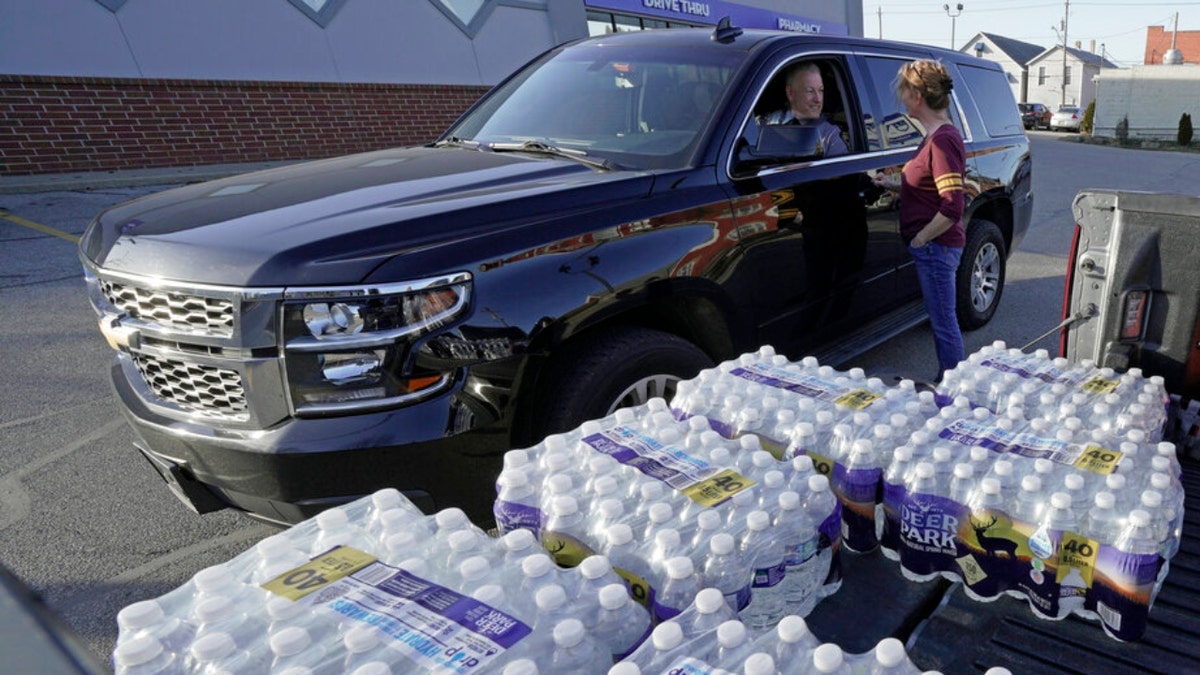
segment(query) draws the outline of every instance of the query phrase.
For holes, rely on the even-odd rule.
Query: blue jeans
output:
[[[921,289],[934,334],[935,348],[939,367],[936,381],[940,381],[944,372],[955,367],[964,357],[964,346],[956,315],[955,276],[964,249],[947,247],[935,242],[931,242],[920,248],[909,247],[909,253],[913,257]]]

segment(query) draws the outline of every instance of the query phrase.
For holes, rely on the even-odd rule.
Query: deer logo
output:
[[[1002,537],[986,536],[985,532],[996,524],[996,516],[992,515],[988,522],[981,522],[970,515],[969,520],[980,545],[989,556],[999,557],[1002,552],[1006,558],[1015,558],[1016,542]]]

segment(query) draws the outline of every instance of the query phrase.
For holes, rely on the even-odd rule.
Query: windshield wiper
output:
[[[607,160],[600,160],[587,157],[587,153],[583,150],[564,148],[551,145],[541,141],[531,139],[521,142],[510,142],[506,143],[498,142],[489,143],[488,146],[491,150],[499,152],[526,152],[534,154],[540,154],[570,159],[594,168],[605,170],[611,170],[616,167]]]
[[[465,139],[455,136],[450,136],[434,143],[434,147],[459,147],[471,149],[479,149],[482,144],[478,141],[469,139]]]

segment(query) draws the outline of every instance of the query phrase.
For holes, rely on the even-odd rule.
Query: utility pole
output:
[[[883,39],[882,24],[882,7],[881,5],[877,8],[878,24],[878,35],[879,39]]]
[[[955,31],[956,19],[962,12],[964,7],[962,3],[957,3],[953,9],[949,4],[944,4],[943,8],[952,21],[951,43],[950,46],[951,50],[956,50],[955,39]]]
[[[1069,0],[1065,0],[1064,16],[1062,25],[1063,27],[1063,51],[1062,74],[1062,95],[1060,107],[1065,106],[1067,87],[1068,60],[1067,62],[1068,38]]]

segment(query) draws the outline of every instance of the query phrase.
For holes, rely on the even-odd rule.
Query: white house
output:
[[[1028,74],[1026,63],[1046,50],[1042,46],[984,32],[980,32],[970,39],[959,51],[999,63],[1004,71],[1012,89],[1014,98],[1017,102],[1040,102],[1049,106],[1050,102],[1027,97]]]
[[[1062,45],[1057,45],[1042,52],[1027,62],[1029,81],[1027,100],[1041,102],[1054,110],[1063,105],[1085,108],[1096,98],[1095,77],[1104,69],[1116,69],[1116,65],[1093,53],[1076,48],[1067,48],[1065,58]]]

